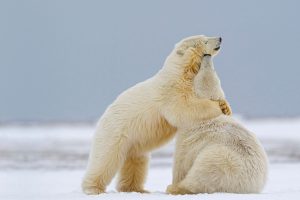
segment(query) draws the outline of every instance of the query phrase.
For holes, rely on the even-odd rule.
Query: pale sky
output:
[[[108,105],[123,91],[131,86],[152,76],[162,67],[164,60],[178,41],[185,37],[200,34],[211,36],[221,36],[223,40],[221,52],[215,59],[215,67],[221,79],[224,91],[235,113],[251,117],[293,117],[300,116],[300,106],[296,105],[300,102],[300,68],[299,64],[300,32],[300,1],[260,0],[239,1],[181,1],[98,1],[52,0],[45,1],[33,0],[22,1],[9,0],[0,2],[0,121],[81,121],[97,119]]]

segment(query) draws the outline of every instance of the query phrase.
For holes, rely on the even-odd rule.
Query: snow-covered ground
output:
[[[108,188],[108,193],[97,196],[87,196],[83,194],[80,189],[80,183],[84,170],[30,170],[10,170],[0,172],[0,199],[7,200],[12,199],[29,200],[38,199],[42,200],[53,199],[71,200],[80,199],[90,199],[125,200],[134,199],[138,200],[143,199],[157,200],[186,199],[210,199],[215,200],[234,199],[245,200],[250,199],[257,200],[261,199],[268,200],[275,200],[279,199],[284,200],[300,200],[300,164],[273,164],[270,171],[268,184],[262,194],[206,194],[192,195],[176,196],[168,195],[164,193],[166,186],[171,182],[171,167],[155,168],[150,168],[147,182],[146,189],[150,190],[151,194],[125,193],[117,193],[114,188],[114,182]]]
[[[209,194],[176,196],[166,195],[164,192],[166,187],[171,181],[173,142],[158,150],[153,153],[150,168],[149,174],[146,185],[146,189],[150,190],[151,194],[123,193],[117,193],[114,188],[114,181],[108,188],[108,193],[97,196],[87,196],[81,193],[80,186],[80,182],[84,172],[84,168],[86,164],[91,139],[95,126],[93,125],[54,125],[32,126],[0,126],[0,199],[96,199],[213,199],[290,199],[300,199],[300,119],[268,120],[245,120],[241,119],[242,123],[259,137],[268,154],[270,161],[270,171],[268,184],[262,194],[251,194],[247,195],[229,194]]]

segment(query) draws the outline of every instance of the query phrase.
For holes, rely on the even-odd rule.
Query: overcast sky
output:
[[[300,32],[300,1],[262,0],[237,1],[181,1],[167,0],[161,1],[98,1],[50,0],[46,1],[32,0],[2,0],[0,7],[0,122],[21,120],[38,121],[75,121],[96,120],[119,93],[131,86],[152,76],[161,68],[165,58],[173,48],[175,43],[185,37],[198,34],[204,34],[210,36],[222,36],[223,42],[221,52],[215,59],[215,67],[221,79],[223,88],[234,112],[245,116],[256,117],[291,117],[300,116],[300,68],[299,64]]]

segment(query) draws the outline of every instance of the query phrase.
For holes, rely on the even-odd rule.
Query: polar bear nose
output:
[[[222,38],[220,36],[219,38],[219,42],[221,43],[222,42]]]

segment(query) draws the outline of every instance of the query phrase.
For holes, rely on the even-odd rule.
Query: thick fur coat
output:
[[[255,135],[246,129],[231,116],[227,116],[220,114],[219,116],[204,120],[199,121],[191,126],[178,128],[176,143],[176,148],[173,172],[173,180],[172,185],[168,186],[167,192],[173,194],[185,194],[208,193],[220,192],[239,193],[257,193],[262,190],[266,182],[268,167],[267,157],[263,148]],[[197,95],[201,98],[217,100],[225,98],[219,79],[215,71],[211,60],[211,56],[204,56],[200,69],[194,80]]]
[[[153,77],[130,88],[121,94],[117,98],[107,109],[100,119],[93,140],[86,173],[82,183],[82,188],[85,193],[90,194],[97,194],[105,192],[106,187],[119,170],[118,190],[124,192],[134,191],[137,192],[145,192],[144,185],[147,169],[149,156],[149,152],[167,142],[172,138],[179,127],[184,127],[193,125],[201,120],[214,118],[223,113],[230,114],[230,108],[226,101],[213,101],[209,99],[202,99],[197,97],[193,87],[193,81],[199,69],[202,57],[206,53],[215,54],[218,50],[219,38],[209,38],[202,36],[195,36],[183,40],[177,44],[172,52],[167,58],[162,69]]]

